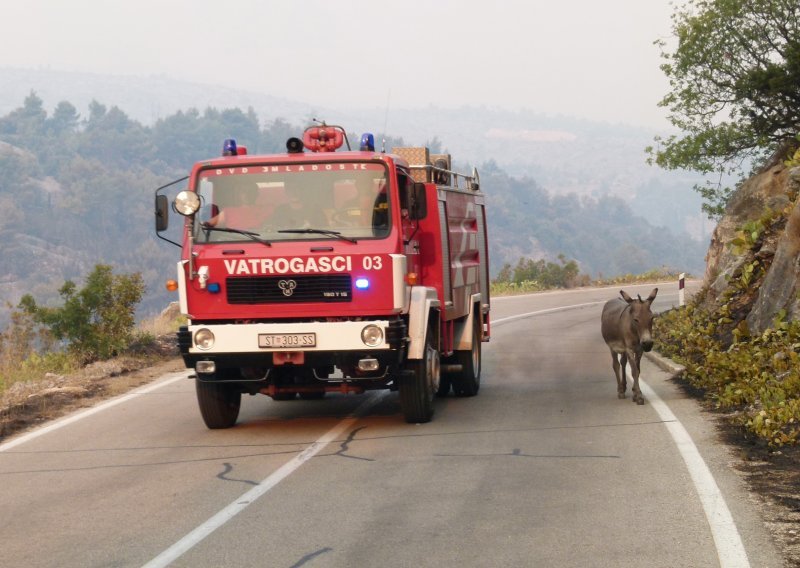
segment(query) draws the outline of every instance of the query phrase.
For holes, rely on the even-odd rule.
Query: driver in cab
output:
[[[201,226],[247,230],[257,229],[264,223],[266,211],[262,208],[257,206],[256,201],[258,197],[258,187],[236,188],[232,202],[222,208],[218,214],[203,222]]]

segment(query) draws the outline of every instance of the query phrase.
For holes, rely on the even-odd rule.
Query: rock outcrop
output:
[[[759,290],[759,294],[747,319],[750,329],[761,331],[769,327],[780,310],[785,310],[789,319],[794,320],[800,318],[800,301],[797,296],[800,285],[800,200],[795,199],[800,193],[800,167],[789,171],[786,182],[786,188],[789,196],[795,197],[785,228],[777,240],[777,245],[771,265]]]
[[[800,318],[800,301],[797,296],[800,289],[800,202],[797,198],[800,193],[800,167],[788,168],[782,165],[774,165],[745,181],[733,196],[722,219],[714,230],[707,255],[704,282],[707,288],[706,304],[719,304],[732,279],[738,277],[747,264],[757,261],[766,270],[750,286],[746,317],[748,328],[753,332],[760,332],[772,326],[776,316],[784,309],[788,319]],[[778,220],[760,235],[753,248],[745,251],[730,246],[746,223],[764,218],[768,210],[776,213]]]

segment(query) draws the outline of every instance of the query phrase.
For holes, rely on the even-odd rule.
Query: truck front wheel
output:
[[[232,427],[236,422],[239,413],[241,401],[241,393],[234,385],[223,382],[212,382],[196,380],[196,392],[201,415],[208,429],[222,429]]]
[[[468,351],[456,351],[456,360],[461,365],[462,369],[460,373],[452,378],[453,385],[453,389],[456,395],[464,397],[476,396],[480,387],[481,363],[481,323],[476,312],[472,333],[472,348]]]
[[[399,380],[399,395],[401,406],[406,422],[411,423],[425,423],[431,420],[434,408],[433,404],[434,396],[439,389],[440,373],[440,363],[439,354],[435,347],[433,335],[433,330],[429,328],[426,337],[423,358],[419,360],[411,360],[408,369]]]

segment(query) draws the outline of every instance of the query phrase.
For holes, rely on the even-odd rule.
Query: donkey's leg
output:
[[[618,358],[618,354],[612,349],[610,349],[611,354],[612,358],[612,365],[617,383],[618,397],[623,399],[625,396],[624,391],[624,387],[621,386],[620,365]]]
[[[627,384],[626,369],[628,359],[627,354],[623,352],[620,355],[620,373],[618,377],[618,398],[623,399],[626,397]]]
[[[640,363],[642,355],[642,351],[637,351],[629,355],[629,357],[631,364],[631,373],[633,380],[633,384],[632,388],[633,396],[632,401],[640,405],[644,405],[644,399],[639,386]]]

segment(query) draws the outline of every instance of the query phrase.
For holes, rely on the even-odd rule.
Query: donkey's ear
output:
[[[652,303],[656,297],[658,290],[658,288],[654,288],[648,297],[646,301],[648,304],[652,304]]]
[[[631,303],[634,301],[624,290],[620,290],[620,294],[623,300],[624,299],[627,303]]]

